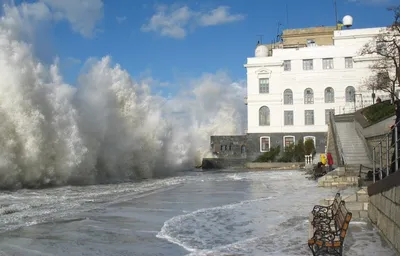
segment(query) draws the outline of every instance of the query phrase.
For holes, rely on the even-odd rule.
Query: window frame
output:
[[[314,60],[312,59],[303,59],[303,70],[308,70],[306,71],[313,70],[314,70],[314,68],[313,64]],[[309,62],[312,64],[310,65],[306,65],[306,63],[307,63]],[[306,67],[310,67],[311,68],[306,68]]]
[[[291,60],[285,60],[283,61],[284,71],[291,71]]]
[[[352,69],[353,67],[353,61],[354,63],[353,58],[354,57],[345,57],[345,68],[348,69]],[[347,64],[352,64],[350,65]]]
[[[260,148],[260,152],[270,152],[271,148],[271,140],[270,136],[261,136],[259,140],[260,144],[259,143]],[[268,149],[267,151],[263,151],[262,142],[263,139],[268,139]]]
[[[263,106],[260,107],[258,111],[259,121],[259,126],[270,126],[271,114],[271,112],[268,106],[263,105]],[[267,114],[266,119],[266,123],[264,124],[261,123],[261,109],[265,107],[267,111],[268,116]]]
[[[334,69],[334,59],[332,58],[323,58],[322,61],[322,67],[325,71],[326,70]],[[328,63],[332,65],[327,65]]]
[[[307,135],[303,137],[303,142],[304,144],[306,140],[310,138],[312,139],[314,143],[314,147],[316,148],[316,137],[315,136]]]
[[[294,124],[294,111],[292,110],[284,110],[284,126],[293,126]],[[291,113],[291,124],[287,124],[286,121],[286,113]]]
[[[288,89],[285,89],[283,93],[283,98],[284,96],[283,101],[284,105],[293,105],[293,91],[291,89],[287,88]],[[289,98],[287,103],[286,98],[287,100],[286,96],[289,95],[289,91],[290,93],[290,101]]]
[[[286,139],[289,138],[293,138],[293,145],[296,145],[296,137],[292,135],[287,135],[283,136],[283,148],[285,151],[286,147]]]
[[[304,110],[304,125],[308,126],[315,125],[315,114],[314,110],[313,110],[307,109],[309,110]],[[312,124],[308,124],[307,121],[308,120],[307,117],[307,113],[312,113],[312,122],[313,120]]]
[[[258,78],[259,92],[259,94],[269,94],[269,78],[261,77],[262,78]],[[266,81],[268,82],[264,84],[260,82],[262,81]],[[265,91],[262,90],[262,88],[264,89],[265,87]]]
[[[333,88],[331,87],[326,87],[324,91],[324,102],[327,103],[335,103],[335,92]],[[327,101],[328,97],[327,96],[328,92],[326,91],[329,89],[331,89],[332,97],[331,101]]]
[[[306,88],[304,91],[304,104],[314,104],[314,92],[312,88]],[[305,96],[308,95],[307,92],[307,91],[310,90],[311,92],[311,100],[308,99],[310,98]]]

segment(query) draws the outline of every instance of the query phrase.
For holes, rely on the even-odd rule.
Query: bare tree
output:
[[[396,85],[400,85],[400,5],[398,6],[388,8],[388,11],[392,11],[394,14],[394,23],[384,29],[370,42],[363,46],[361,50],[361,55],[370,55],[378,57],[370,67],[371,71],[371,76],[363,83],[367,88],[371,90],[387,92],[391,95],[392,100],[398,97],[396,93]]]

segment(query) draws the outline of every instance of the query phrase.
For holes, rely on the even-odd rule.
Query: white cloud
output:
[[[117,16],[116,18],[117,22],[121,24],[122,23],[127,20],[127,17],[125,16]]]
[[[103,17],[103,8],[104,6],[102,0],[87,0],[83,1],[79,0],[39,0],[51,8],[54,13],[54,17],[58,19],[64,19],[68,21],[71,25],[72,29],[77,32],[86,37],[92,37],[96,31],[96,27],[98,23]]]
[[[243,20],[245,18],[244,15],[240,14],[230,14],[229,11],[229,7],[225,6],[220,6],[215,9],[211,10],[211,11],[200,16],[199,20],[199,24],[203,26],[212,26],[227,23]]]
[[[225,6],[220,6],[207,12],[199,11],[195,11],[189,8],[187,5],[179,6],[175,4],[170,6],[164,5],[160,5],[156,6],[156,13],[152,16],[147,24],[142,25],[141,29],[145,32],[157,32],[164,36],[181,39],[186,36],[188,27],[205,26],[214,26],[237,21],[244,19],[244,15],[240,14],[231,14],[229,11],[229,7]]]

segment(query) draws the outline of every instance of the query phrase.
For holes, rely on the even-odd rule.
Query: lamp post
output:
[[[375,98],[376,96],[374,91],[374,87],[372,87],[372,92],[371,97],[372,95],[373,104],[375,104]]]

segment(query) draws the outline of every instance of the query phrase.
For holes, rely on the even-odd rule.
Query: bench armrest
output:
[[[312,213],[314,215],[320,212],[323,212],[325,214],[332,209],[332,205],[326,206],[319,205],[315,205],[313,208]]]

